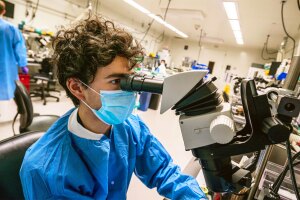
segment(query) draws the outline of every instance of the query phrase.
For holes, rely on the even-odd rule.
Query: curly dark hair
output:
[[[132,67],[143,58],[143,49],[135,39],[133,39],[132,35],[127,32],[123,29],[116,27],[113,22],[94,15],[95,16],[90,16],[86,19],[81,21],[69,29],[64,28],[57,33],[52,45],[54,50],[54,54],[52,58],[53,63],[57,69],[57,75],[59,82],[66,91],[68,97],[70,97],[75,106],[79,105],[79,101],[68,89],[66,85],[67,79],[72,78],[77,78],[85,83],[90,84],[94,79],[98,68],[107,66],[113,61],[116,56],[126,57],[131,63]]]

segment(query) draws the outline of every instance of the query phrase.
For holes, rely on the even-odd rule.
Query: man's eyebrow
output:
[[[116,74],[111,74],[106,77],[105,78],[105,79],[114,78],[122,78],[126,76],[127,75],[129,74],[125,73],[114,73]]]

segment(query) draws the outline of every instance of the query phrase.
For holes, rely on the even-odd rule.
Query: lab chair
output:
[[[26,150],[45,133],[43,132],[28,132],[23,134],[22,134],[8,138],[4,140],[0,141],[0,192],[0,199],[11,199],[9,200],[18,199],[24,199],[21,182],[20,180],[19,173],[20,169]]]
[[[60,116],[52,115],[43,115],[35,114],[33,111],[33,107],[31,99],[24,85],[18,80],[15,81],[16,84],[15,97],[14,99],[17,105],[17,113],[14,119],[13,125],[18,115],[20,115],[20,125],[19,129],[20,133],[22,133],[30,131],[47,131],[47,130],[59,117]]]
[[[56,92],[60,94],[60,90],[56,89],[57,82],[55,70],[51,62],[50,63],[50,58],[44,58],[41,64],[41,68],[37,74],[32,75],[32,77],[31,84],[37,88],[30,92],[30,96],[33,97],[41,97],[41,99],[45,102],[42,104],[46,105],[47,101],[47,98],[52,98],[56,99],[57,102],[59,102],[59,97],[50,94],[50,92]],[[38,85],[37,82],[42,82]]]

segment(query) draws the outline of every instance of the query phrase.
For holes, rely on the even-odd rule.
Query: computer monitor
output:
[[[5,5],[6,9],[6,14],[5,12],[4,16],[10,18],[14,18],[14,9],[15,5],[14,4],[4,0]]]
[[[277,70],[279,67],[281,63],[282,62],[272,62],[270,67],[269,74],[270,75],[274,76],[276,74]]]

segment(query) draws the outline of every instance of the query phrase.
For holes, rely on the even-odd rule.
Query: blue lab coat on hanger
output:
[[[19,79],[18,76],[18,71],[17,64],[19,67],[23,67],[27,66],[27,56],[25,43],[22,35],[20,31],[16,27],[11,24],[0,18],[0,100],[8,100],[14,98],[14,92],[16,87],[14,81]]]

